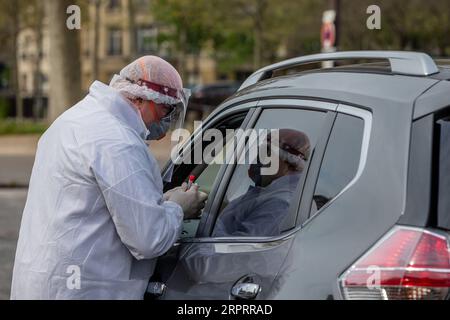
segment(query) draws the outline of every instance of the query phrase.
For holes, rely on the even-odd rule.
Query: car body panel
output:
[[[439,82],[439,80],[421,77],[412,77],[397,75],[387,75],[372,73],[326,72],[317,72],[294,76],[285,76],[264,81],[238,92],[232,99],[226,101],[217,111],[218,113],[225,108],[236,98],[241,98],[246,95],[249,98],[258,98],[262,99],[273,96],[293,96],[315,98],[315,99],[342,102],[349,104],[366,106],[366,98],[372,98],[400,102],[412,102],[420,95],[433,85]]]
[[[359,179],[320,211],[298,231],[293,246],[283,267],[279,277],[286,277],[285,284],[275,297],[278,299],[332,299],[341,298],[337,280],[342,273],[376,241],[395,224],[404,211],[405,203],[407,171],[406,167],[409,142],[409,126],[397,126],[398,123],[410,123],[401,112],[391,114],[392,118],[381,121],[373,121],[372,129],[365,167],[362,171]],[[373,107],[373,119],[378,114]],[[297,270],[291,270],[289,265],[294,266]],[[379,162],[384,162],[381,168]]]
[[[167,279],[162,279],[167,287],[164,298],[172,300],[184,299],[208,299],[223,300],[232,299],[230,294],[234,285],[240,280],[251,276],[251,282],[262,286],[257,299],[268,299],[274,293],[271,289],[275,278],[287,254],[292,243],[292,236],[286,239],[264,243],[238,243],[230,242],[208,243],[204,242],[192,243],[181,243],[178,255],[178,260],[174,269]]]
[[[166,298],[186,299],[193,298],[231,298],[224,293],[232,289],[232,279],[212,271],[204,272],[204,267],[216,264],[226,266],[229,272],[242,274],[251,273],[250,266],[257,261],[265,261],[270,254],[278,257],[270,269],[276,277],[265,277],[261,282],[265,288],[271,280],[273,284],[270,292],[264,292],[260,298],[286,299],[342,299],[338,281],[341,274],[346,270],[378,240],[396,224],[405,212],[412,120],[450,105],[449,87],[450,83],[427,77],[416,77],[368,73],[334,72],[324,71],[265,80],[241,91],[226,101],[206,119],[208,123],[229,110],[239,109],[239,104],[251,102],[258,106],[274,104],[290,105],[296,99],[320,101],[339,105],[337,111],[357,116],[362,109],[370,113],[371,123],[368,135],[369,139],[364,166],[359,171],[357,179],[337,197],[299,227],[286,236],[279,248],[266,251],[267,257],[262,253],[249,251],[247,256],[230,254],[213,254],[194,259],[197,270],[188,266],[188,252],[200,252],[208,248],[214,253],[218,244],[203,243],[185,244],[178,248],[177,255],[183,253],[179,261],[174,257],[175,272],[166,278],[172,287],[185,286],[186,292],[177,288],[169,293]],[[260,277],[267,269],[258,266],[253,268]],[[266,244],[281,239],[265,239]],[[299,216],[308,216],[309,213],[298,212]],[[232,247],[232,243],[222,244],[226,248]],[[237,274],[233,274],[234,281],[239,280]],[[316,104],[313,108],[320,109],[320,103]],[[213,286],[218,283],[224,286]],[[239,263],[232,259],[239,259]]]
[[[415,107],[414,114],[414,119],[418,119],[431,113],[436,112],[446,107],[450,106],[450,81],[440,81],[421,96],[417,100]]]

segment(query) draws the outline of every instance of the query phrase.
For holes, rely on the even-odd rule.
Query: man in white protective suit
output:
[[[11,294],[11,299],[142,299],[155,266],[156,258],[167,252],[180,236],[183,218],[187,219],[197,217],[206,200],[206,195],[200,192],[195,185],[188,190],[186,184],[163,195],[163,182],[158,164],[146,145],[145,140],[158,140],[170,130],[179,128],[183,124],[189,92],[183,88],[180,75],[169,63],[155,56],[145,56],[128,65],[107,85],[97,81],[93,83],[86,97],[59,117],[44,134],[39,141],[21,226],[14,267]]]

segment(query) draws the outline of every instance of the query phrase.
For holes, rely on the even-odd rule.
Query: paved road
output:
[[[30,177],[34,160],[34,155],[0,155],[0,187],[20,186],[27,187]]]
[[[0,300],[9,299],[13,264],[14,260],[16,244],[18,237],[18,233],[23,209],[26,201],[27,189],[0,189]]]

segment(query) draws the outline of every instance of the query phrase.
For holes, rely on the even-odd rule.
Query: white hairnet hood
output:
[[[172,105],[180,103],[186,105],[190,96],[190,90],[183,88],[182,80],[179,74],[173,66],[166,61],[156,56],[145,56],[130,64],[121,70],[119,75],[115,75],[109,85],[117,90],[127,97],[132,98],[140,98],[146,100],[150,100],[160,104],[168,104]]]

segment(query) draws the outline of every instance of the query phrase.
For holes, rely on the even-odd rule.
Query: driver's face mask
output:
[[[262,185],[262,179],[261,170],[263,166],[258,160],[257,163],[253,164],[250,165],[248,173],[250,178],[255,184],[255,186],[261,187]]]

